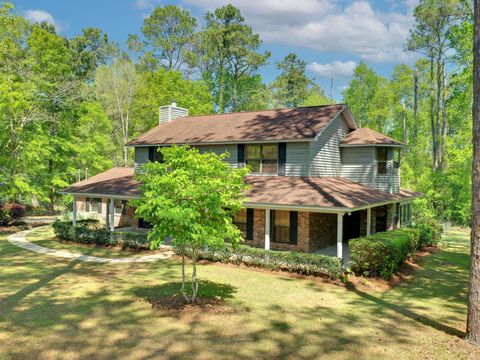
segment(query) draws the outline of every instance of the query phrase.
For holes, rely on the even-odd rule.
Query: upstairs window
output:
[[[386,175],[387,173],[388,150],[387,148],[377,148],[377,175]]]
[[[272,144],[258,145],[246,145],[246,163],[251,169],[252,173],[273,174],[278,174],[278,148],[277,144]]]

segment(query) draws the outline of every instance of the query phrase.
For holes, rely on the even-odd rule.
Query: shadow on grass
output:
[[[345,287],[349,290],[353,292],[360,297],[365,300],[367,300],[382,308],[386,308],[391,310],[399,314],[430,327],[443,332],[449,335],[455,336],[461,338],[465,337],[465,333],[455,328],[439,322],[423,315],[421,315],[409,309],[404,306],[400,306],[381,299],[359,289],[354,285],[350,283]]]

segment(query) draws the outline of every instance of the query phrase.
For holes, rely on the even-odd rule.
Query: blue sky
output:
[[[100,28],[107,32],[110,38],[124,45],[128,34],[138,34],[144,18],[150,13],[154,6],[175,4],[188,9],[203,24],[203,15],[207,11],[231,3],[239,8],[246,20],[263,39],[263,50],[269,50],[272,54],[268,65],[260,69],[266,83],[272,81],[276,77],[275,61],[280,60],[290,52],[295,52],[308,63],[308,71],[322,86],[330,94],[330,77],[334,78],[333,95],[337,100],[341,100],[341,92],[350,79],[353,68],[362,60],[381,74],[388,76],[396,64],[412,62],[415,55],[403,52],[403,46],[413,23],[412,11],[418,0],[386,0],[382,1],[348,0],[185,0],[172,1],[162,0],[84,0],[80,1],[68,0],[13,0],[16,10],[32,21],[47,21],[55,25],[60,33],[69,37],[78,34],[82,28],[91,26]]]

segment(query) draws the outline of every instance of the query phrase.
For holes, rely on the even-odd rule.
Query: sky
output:
[[[207,12],[230,3],[239,8],[246,21],[260,36],[263,42],[261,49],[270,51],[272,55],[268,64],[260,69],[265,82],[270,83],[278,73],[274,64],[291,52],[297,53],[307,64],[308,74],[324,88],[327,95],[332,94],[337,101],[341,101],[343,91],[351,78],[355,66],[362,60],[382,75],[389,76],[394,66],[400,63],[411,64],[415,58],[415,54],[404,52],[404,45],[414,21],[412,13],[418,0],[213,0],[19,0],[13,0],[15,11],[24,16],[32,22],[46,21],[54,25],[60,34],[70,37],[77,35],[85,27],[99,27],[112,39],[124,47],[128,34],[139,34],[143,21],[155,6],[174,4],[187,9],[197,18],[200,26],[204,24],[203,15]],[[331,91],[331,79],[333,77],[333,86]]]

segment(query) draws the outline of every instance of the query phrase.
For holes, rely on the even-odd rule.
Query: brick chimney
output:
[[[179,117],[189,116],[188,115],[188,109],[177,107],[177,106],[176,102],[173,102],[169,105],[161,106],[159,110],[159,124],[166,123],[171,121]]]

